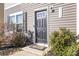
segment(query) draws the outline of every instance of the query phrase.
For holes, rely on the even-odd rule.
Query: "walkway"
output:
[[[29,46],[22,48],[22,51],[19,51],[15,52],[11,55],[9,56],[42,56],[43,51],[37,50],[38,49],[29,48]]]

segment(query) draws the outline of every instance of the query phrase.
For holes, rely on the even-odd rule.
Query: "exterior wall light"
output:
[[[53,5],[51,8],[51,13],[55,12]]]

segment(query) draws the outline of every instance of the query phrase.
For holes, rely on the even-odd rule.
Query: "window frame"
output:
[[[17,25],[16,21],[17,19],[17,15],[23,15],[23,11],[18,12],[14,13],[13,13],[9,15],[9,17],[13,17],[14,15],[15,19],[14,17],[15,23],[15,30],[13,31],[17,32]],[[8,30],[11,31],[13,30]],[[24,22],[23,23],[24,25]]]

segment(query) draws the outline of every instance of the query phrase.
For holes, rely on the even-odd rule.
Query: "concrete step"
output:
[[[28,46],[21,49],[27,52],[33,54],[37,56],[38,54],[38,56],[42,56],[43,52],[44,51],[40,50],[34,49],[29,47],[31,46]]]

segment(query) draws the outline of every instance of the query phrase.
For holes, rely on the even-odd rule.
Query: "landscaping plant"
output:
[[[0,48],[1,48],[4,41],[4,24],[0,25]]]
[[[21,47],[25,45],[26,42],[25,41],[23,33],[19,32],[16,32],[14,39],[12,41],[13,46],[17,47]]]
[[[68,29],[64,28],[60,28],[60,30],[59,31],[55,31],[54,34],[53,32],[50,38],[50,42],[51,50],[51,54],[57,56],[68,56],[75,55],[79,55],[79,45],[76,41],[75,34]]]

